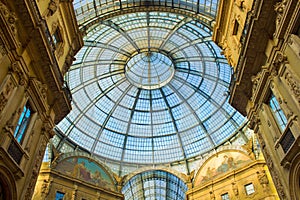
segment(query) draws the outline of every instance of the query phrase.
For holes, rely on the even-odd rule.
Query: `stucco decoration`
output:
[[[85,182],[104,188],[108,190],[116,191],[116,189],[112,178],[101,165],[92,160],[88,158],[83,157],[73,156],[74,157],[69,157],[60,161],[56,166],[55,169],[56,170],[73,178],[78,179]]]
[[[210,181],[223,175],[227,173],[237,169],[243,166],[252,161],[248,156],[241,152],[235,151],[224,151],[210,157],[202,166],[199,170],[197,174],[195,179],[194,186],[200,185],[201,184],[207,181]]]

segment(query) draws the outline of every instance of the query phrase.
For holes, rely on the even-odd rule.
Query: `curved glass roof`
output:
[[[216,15],[217,11],[218,4],[218,0],[157,0],[150,0],[152,1],[144,0],[74,0],[73,4],[78,23],[81,26],[85,26],[96,21],[99,16],[108,15],[115,12],[119,10],[123,11],[143,7],[158,7],[176,9],[183,9],[192,13],[196,13],[210,17],[214,17]]]
[[[158,170],[156,171],[147,171],[136,175],[127,182],[122,189],[122,193],[124,194],[125,199],[130,200],[138,199],[155,200],[185,200],[185,193],[188,189],[184,182],[180,179],[174,175],[170,173],[165,171]]]
[[[125,67],[125,73],[126,77],[131,83],[139,88],[146,89],[156,89],[161,87],[167,84],[172,78],[174,74],[174,65],[171,59],[161,53],[157,52],[153,52],[153,50],[148,50],[147,52],[143,52],[133,56],[134,57],[130,58]]]
[[[211,39],[211,29],[205,24],[194,18],[179,14],[153,11],[123,14],[99,21],[88,28],[84,40],[84,46],[76,56],[76,60],[65,77],[73,94],[73,111],[62,121],[57,126],[65,136],[88,151],[103,158],[121,163],[142,164],[157,164],[174,162],[188,159],[207,152],[228,140],[240,126],[244,119],[228,102],[228,89],[232,72],[231,68],[221,54],[219,49]]]

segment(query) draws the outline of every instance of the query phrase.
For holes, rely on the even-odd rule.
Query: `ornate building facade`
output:
[[[8,1],[0,0],[0,131],[0,200],[55,199],[173,199],[269,199],[296,199],[300,196],[299,189],[299,124],[298,117],[300,113],[299,96],[300,71],[298,65],[300,59],[299,0],[270,1],[216,0],[209,1],[165,0],[150,1],[138,0],[121,1],[111,0],[35,0]]]
[[[70,92],[63,79],[64,74],[70,66],[76,53],[82,45],[82,38],[76,23],[72,2],[67,1],[0,1],[0,104],[0,128],[1,132],[0,143],[0,182],[2,199],[31,199],[47,143],[54,136],[53,128],[71,109],[71,100]]]
[[[221,17],[217,20],[214,35],[214,39],[222,48],[229,62],[231,62],[234,68],[234,81],[231,88],[231,102],[240,112],[246,114],[250,123],[250,127],[254,130],[257,136],[279,195],[281,199],[298,199],[300,195],[299,190],[299,117],[300,112],[299,108],[299,97],[300,73],[299,68],[300,54],[300,23],[299,16],[300,10],[300,5],[299,1],[284,1],[253,1],[250,5],[250,2],[238,1],[231,1],[230,6],[224,1],[223,5],[219,7],[219,16],[223,16],[227,12],[226,22]],[[225,41],[231,41],[224,46]],[[233,57],[235,61],[231,61]]]
[[[109,200],[113,199],[118,200],[124,199],[124,198],[114,176],[110,169],[103,164],[86,154],[76,152],[58,156],[53,162],[44,162],[41,168],[34,195],[33,196],[32,200],[49,199],[49,200],[58,199],[60,195],[65,199],[75,200],[78,199],[86,199]]]

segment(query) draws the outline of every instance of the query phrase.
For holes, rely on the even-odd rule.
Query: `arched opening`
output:
[[[291,199],[298,199],[299,196],[300,198],[300,152],[296,157],[295,155],[294,161],[291,166],[290,169],[290,175],[289,179],[290,181],[290,185]]]
[[[169,199],[176,200],[185,200],[185,192],[187,191],[187,187],[185,183],[181,179],[174,175],[168,172],[160,170],[152,170],[150,171],[146,171],[138,174],[133,177],[128,181],[126,183],[122,189],[122,193],[123,193],[126,200],[137,199],[148,199],[165,200]]]
[[[2,169],[0,169],[0,200],[13,200],[17,198],[16,195],[16,191],[15,186],[13,181],[10,181],[10,179],[5,172],[2,171]]]

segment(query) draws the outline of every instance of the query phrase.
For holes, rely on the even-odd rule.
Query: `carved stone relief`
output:
[[[215,200],[215,196],[214,191],[210,191],[209,194],[210,192],[210,198],[211,200]]]
[[[17,37],[17,29],[15,24],[17,19],[17,18],[14,12],[11,12],[8,8],[4,3],[0,2],[0,12],[2,16],[4,16],[5,21],[6,19],[7,24],[11,30],[15,37]]]
[[[12,79],[11,75],[7,75],[7,76],[0,87],[0,112],[2,112],[8,102],[9,99],[12,94],[13,91],[15,87],[14,81]]]
[[[223,40],[225,41],[221,44],[219,45],[221,46],[223,51],[220,53],[226,57],[229,64],[229,65],[233,65],[233,61],[231,57],[232,57],[232,52],[229,46],[228,45],[227,40]]]
[[[48,17],[53,15],[58,9],[59,5],[59,0],[50,0],[49,4],[48,5],[48,11],[47,15]]]
[[[251,77],[252,87],[252,95],[251,100],[255,100],[253,99],[255,95],[258,88],[259,82],[261,78],[262,74],[262,71],[261,71],[256,75]]]
[[[245,8],[244,2],[246,1],[242,0],[235,0],[234,4],[235,2],[235,6],[236,5],[241,9]]]
[[[24,86],[26,85],[28,81],[27,81],[24,73],[20,67],[18,63],[19,62],[13,62],[10,67],[10,71],[17,75],[18,79],[19,79],[18,83],[20,86]]]
[[[278,178],[278,173],[276,169],[274,167],[273,161],[271,156],[270,155],[268,151],[265,147],[265,146],[264,142],[260,143],[262,144],[263,143],[262,147],[262,151],[264,152],[265,159],[270,172],[273,178],[273,181],[277,190],[278,194],[281,199],[287,199],[284,190],[283,186],[279,177]],[[258,135],[261,141],[264,141],[263,140],[259,133]]]
[[[41,191],[41,197],[45,199],[46,199],[46,198],[48,195],[51,187],[52,181],[51,179],[47,180],[43,180]]]
[[[280,2],[278,2],[276,3],[274,9],[276,13],[276,29],[274,35],[275,37],[276,33],[278,33],[279,29],[280,26],[283,18],[284,13],[288,0],[284,0]]]
[[[234,181],[232,184],[232,189],[235,196],[238,196],[239,195],[239,191],[236,183]]]
[[[300,103],[300,84],[290,72],[287,72],[284,77],[286,82],[287,82],[287,84],[292,94],[295,98],[297,101],[299,105]]]
[[[41,142],[41,144],[38,152],[36,156],[35,155],[35,160],[31,176],[30,181],[28,185],[27,190],[25,195],[25,199],[31,199],[32,193],[33,195],[35,185],[38,175],[40,167],[42,161],[46,146],[47,142],[44,137]]]
[[[59,37],[61,37],[61,42],[55,47],[53,47],[56,52],[56,55],[59,59],[64,53],[64,47],[65,41],[64,43],[62,36],[63,38],[63,30],[60,26],[58,22],[54,22],[52,25],[52,33],[50,34],[54,34],[57,29],[59,30]]]
[[[273,64],[275,68],[271,70],[271,76],[273,77],[277,76],[279,69],[283,64],[287,63],[287,56],[282,53],[283,52],[278,52],[275,57],[275,58],[273,62]]]
[[[265,170],[260,170],[262,171],[257,171],[257,177],[259,181],[259,183],[264,187],[262,188],[267,188],[267,186],[269,182],[269,181],[265,172]]]
[[[1,37],[0,40],[0,53],[2,56],[7,55],[8,52],[7,51],[4,44],[1,40]],[[4,35],[3,34],[0,30],[0,35]]]

